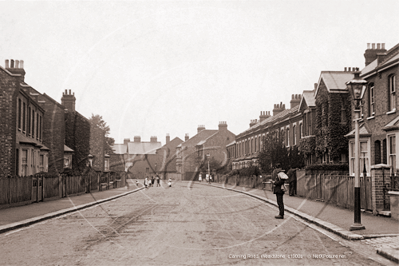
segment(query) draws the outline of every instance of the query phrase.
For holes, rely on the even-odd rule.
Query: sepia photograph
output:
[[[399,70],[399,0],[213,0],[10,1],[0,1],[0,266],[28,265],[137,266],[180,265],[399,265],[399,157],[395,152],[399,144]]]

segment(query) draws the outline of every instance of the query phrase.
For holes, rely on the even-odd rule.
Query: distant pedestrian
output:
[[[293,196],[296,195],[296,185],[297,181],[296,174],[296,169],[290,169],[287,173],[287,174],[289,178],[288,180],[289,184],[289,196]]]
[[[147,188],[149,185],[149,181],[147,177],[144,179],[144,186]]]
[[[168,186],[171,187],[172,185],[172,179],[170,177],[168,181]]]
[[[206,182],[209,183],[209,174],[206,174]]]
[[[136,179],[136,185],[138,188],[139,183],[138,179]]]
[[[156,175],[157,187],[160,186],[160,179],[159,175]]]
[[[279,210],[279,215],[275,216],[276,219],[284,219],[284,205],[283,201],[284,189],[281,187],[285,185],[284,184],[286,180],[281,177],[283,176],[287,176],[281,168],[279,163],[278,165],[277,163],[276,168],[273,172],[271,181],[274,187],[273,188],[273,193],[276,194],[276,197]],[[284,174],[282,175],[279,174],[282,173]]]
[[[210,174],[210,178],[209,182],[213,182],[213,174]]]
[[[151,178],[151,185],[154,186],[155,180],[153,176]]]
[[[199,176],[198,180],[199,178],[199,182],[202,182],[202,174],[200,172]]]

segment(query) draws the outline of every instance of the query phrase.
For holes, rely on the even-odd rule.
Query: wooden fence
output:
[[[117,173],[112,172],[108,173],[97,172],[93,170],[82,176],[55,175],[43,174],[37,174],[33,176],[20,177],[18,176],[0,179],[0,208],[10,205],[21,205],[42,201],[45,199],[61,197],[65,197],[69,195],[74,195],[87,192],[95,191],[99,189],[99,182],[103,181],[107,183],[107,189],[127,186],[126,185],[127,174],[123,172]]]
[[[328,204],[333,204],[345,208],[353,209],[354,205],[354,177],[350,176],[347,174],[338,174],[310,173],[303,170],[297,170],[297,195],[305,198],[319,200],[326,202]],[[360,176],[361,209],[372,210],[372,189],[371,178],[369,177],[364,178]]]

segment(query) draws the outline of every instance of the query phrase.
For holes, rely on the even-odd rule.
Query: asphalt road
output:
[[[0,265],[266,265],[377,265],[386,263],[369,257],[368,249],[360,244],[352,245],[347,241],[329,235],[321,230],[315,230],[299,220],[287,215],[285,220],[276,220],[277,208],[242,194],[220,189],[197,183],[191,187],[188,182],[177,182],[171,187],[153,187],[88,209],[0,235]]]

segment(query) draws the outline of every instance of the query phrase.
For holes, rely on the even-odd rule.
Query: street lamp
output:
[[[355,76],[353,80],[346,82],[347,87],[350,92],[355,105],[354,111],[355,115],[354,121],[355,123],[355,162],[354,169],[355,173],[354,196],[354,224],[350,226],[350,230],[362,230],[366,228],[361,224],[360,197],[360,176],[359,143],[359,129],[360,109],[360,105],[366,89],[367,80],[362,80],[359,76],[360,72],[354,72]]]

